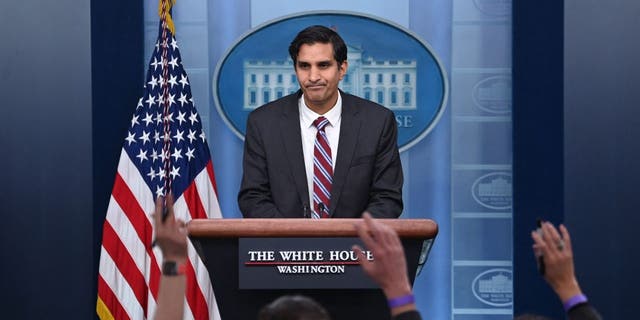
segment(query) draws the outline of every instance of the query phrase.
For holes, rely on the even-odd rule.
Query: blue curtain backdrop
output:
[[[424,138],[401,154],[405,175],[403,218],[429,218],[439,223],[440,231],[423,272],[416,278],[415,287],[418,308],[430,319],[510,319],[512,315],[513,292],[512,261],[511,59],[511,1],[468,0],[328,1],[320,3],[284,0],[270,1],[244,0],[232,1],[180,0],[173,9],[177,38],[181,49],[183,61],[191,82],[195,103],[201,115],[212,153],[223,215],[227,218],[241,217],[236,200],[241,174],[242,141],[227,124],[217,109],[213,91],[215,70],[227,52],[242,36],[264,23],[290,15],[319,10],[340,10],[380,18],[405,28],[430,46],[445,70],[450,91],[444,112],[432,131]],[[150,55],[157,31],[157,7],[155,2],[145,2],[145,59]]]

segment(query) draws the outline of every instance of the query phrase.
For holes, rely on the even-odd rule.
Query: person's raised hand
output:
[[[375,281],[382,289],[388,298],[392,298],[409,294],[412,292],[407,273],[407,266],[403,246],[396,232],[392,228],[374,220],[368,212],[363,213],[363,221],[356,223],[355,226],[359,236],[368,250],[372,253],[374,260],[370,261],[360,246],[355,245],[351,248],[358,254],[358,260],[365,273]]]
[[[174,203],[173,195],[169,193],[166,198],[166,204],[163,205],[164,200],[161,196],[157,198],[155,204],[155,211],[153,215],[156,237],[156,243],[160,248],[163,254],[163,260],[170,261],[182,262],[186,260],[187,256],[187,232],[185,222],[175,218],[173,205]]]
[[[544,276],[545,279],[563,302],[572,297],[581,293],[575,274],[571,239],[568,231],[564,225],[560,225],[559,232],[550,222],[543,222],[539,231],[532,231],[531,236],[534,241],[533,248],[536,257],[542,255],[545,269]]]

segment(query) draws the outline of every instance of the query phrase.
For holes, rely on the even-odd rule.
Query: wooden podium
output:
[[[365,288],[358,286],[350,288],[350,279],[365,277],[357,264],[352,261],[341,261],[350,269],[343,275],[307,275],[303,274],[287,275],[284,288],[276,281],[275,286],[260,283],[264,277],[259,275],[253,279],[243,283],[256,284],[260,289],[240,288],[241,275],[246,273],[243,268],[248,268],[246,242],[251,246],[256,243],[276,241],[281,246],[292,246],[297,251],[309,241],[319,247],[337,241],[352,243],[360,243],[353,224],[361,219],[194,219],[188,224],[189,236],[204,262],[209,272],[217,303],[223,320],[255,319],[260,308],[280,296],[287,294],[302,294],[313,298],[323,305],[330,313],[333,320],[348,319],[389,319],[389,312],[384,295],[380,289],[373,287]],[[408,267],[409,277],[412,282],[421,267],[425,262],[429,251],[438,231],[437,223],[428,219],[379,219],[379,221],[393,228],[400,236],[404,247]],[[294,263],[267,261],[262,263],[267,272],[278,273],[275,265],[279,264]],[[331,279],[324,281],[322,277],[336,278],[341,288],[331,288]],[[307,279],[316,277],[318,281],[308,284]],[[323,248],[308,248],[316,252]],[[313,283],[321,284],[314,288]],[[304,283],[298,288],[298,282]]]

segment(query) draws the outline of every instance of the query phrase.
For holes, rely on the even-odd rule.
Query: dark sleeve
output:
[[[575,306],[568,311],[567,316],[568,314],[568,319],[573,320],[601,320],[602,318],[595,308],[588,303],[583,303]]]
[[[412,310],[414,311],[409,311],[399,314],[392,318],[392,320],[420,320],[422,319],[420,313],[416,310]]]
[[[243,165],[243,174],[239,193],[238,194],[238,204],[244,218],[278,218],[282,216],[273,201],[270,186],[268,172],[268,168],[264,146],[260,132],[259,123],[255,118],[255,114],[250,114],[247,123],[247,127],[244,144]]]
[[[402,168],[397,143],[397,139],[398,131],[396,122],[392,112],[387,112],[377,151],[373,175],[373,179],[367,209],[371,213],[373,217],[380,218],[398,218],[402,212],[403,206],[402,195],[403,177]]]

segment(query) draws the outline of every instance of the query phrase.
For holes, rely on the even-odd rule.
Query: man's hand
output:
[[[545,271],[544,278],[563,302],[574,296],[582,293],[575,276],[571,239],[568,231],[563,224],[559,226],[560,234],[550,222],[544,222],[541,226],[541,232],[533,231],[531,235],[534,241],[533,250],[537,257],[542,255],[544,259]]]
[[[155,209],[153,216],[156,234],[156,242],[159,246],[163,254],[163,259],[167,261],[184,262],[187,258],[187,230],[184,222],[179,219],[175,219],[173,205],[174,200],[171,192],[166,198],[165,216],[163,218],[163,197],[156,198]]]

